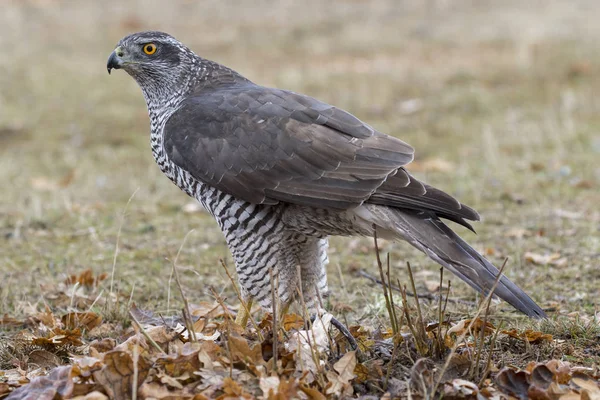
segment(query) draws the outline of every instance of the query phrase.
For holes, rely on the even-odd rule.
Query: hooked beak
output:
[[[121,57],[123,57],[124,53],[121,47],[119,45],[111,54],[107,62],[107,70],[110,75],[112,69],[121,69],[123,64],[123,61]]]

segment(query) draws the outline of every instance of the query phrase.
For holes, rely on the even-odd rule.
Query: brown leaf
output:
[[[253,397],[246,393],[245,393],[242,386],[229,377],[226,377],[223,381],[223,387],[224,395],[219,397],[218,399],[236,398],[237,399],[244,398],[249,399]]]
[[[350,384],[351,380],[355,377],[354,370],[357,363],[355,350],[347,353],[339,360],[335,363],[333,367],[336,372],[332,371],[328,371],[326,375],[330,384],[326,391],[326,394],[333,394],[339,396],[350,396],[354,393],[352,387]]]
[[[532,263],[539,265],[553,265],[559,267],[563,267],[567,265],[568,261],[565,257],[561,257],[560,253],[553,253],[544,255],[532,252],[526,252],[524,255],[525,260]]]
[[[146,328],[146,334],[162,347],[164,348],[169,343],[179,336],[177,332],[166,327],[167,326],[161,325],[163,326],[149,327]]]
[[[73,375],[87,378],[91,376],[94,371],[100,370],[104,366],[103,362],[99,359],[95,357],[89,356],[73,356]]]
[[[504,234],[505,237],[520,239],[524,237],[528,237],[532,235],[532,232],[526,229],[522,228],[512,228],[507,231]]]
[[[219,303],[215,302],[214,303],[206,302],[201,302],[197,304],[190,304],[190,312],[194,317],[212,319],[223,315],[223,310]]]
[[[354,370],[357,364],[356,353],[355,351],[348,352],[339,360],[333,365],[334,370],[339,374],[339,378],[345,383],[348,383],[355,377]]]
[[[278,386],[276,394],[268,397],[268,400],[282,400],[293,399],[298,398],[298,391],[300,388],[298,382],[293,378],[285,379],[287,378],[282,377]]]
[[[531,383],[546,390],[550,386],[553,381],[554,374],[552,372],[548,367],[542,364],[538,364],[533,370],[531,374]]]
[[[79,328],[88,330],[88,331],[100,325],[102,321],[102,317],[94,312],[73,312],[65,315],[61,318],[62,322],[67,329],[74,329]]]
[[[369,377],[370,373],[369,369],[366,365],[362,364],[357,364],[354,370],[354,374],[356,375],[356,382],[358,383],[362,383],[366,382]]]
[[[87,269],[78,275],[71,275],[63,282],[68,285],[73,285],[78,284],[82,286],[89,287],[87,288],[97,287],[99,283],[107,278],[109,276],[105,273],[99,274],[98,276],[94,276],[92,269]]]
[[[326,400],[326,396],[321,393],[317,389],[311,388],[305,385],[301,385],[299,388],[308,398],[310,400]]]
[[[35,319],[39,320],[42,324],[49,328],[54,328],[56,325],[56,321],[54,315],[51,311],[47,310],[46,312],[42,312],[38,313],[35,315]]]
[[[303,318],[300,316],[296,314],[286,314],[283,318],[282,325],[285,331],[289,331],[293,329],[299,329],[303,328],[305,324]]]
[[[134,363],[132,358],[129,353],[122,351],[112,351],[105,354],[104,361],[105,365],[101,370],[93,373],[94,378],[104,389],[110,397],[119,400],[125,400],[131,398],[131,393],[134,375]],[[149,366],[143,357],[139,357],[137,365],[138,372],[137,383],[138,387],[144,382],[149,370]]]
[[[232,362],[239,360],[246,363],[259,364],[265,363],[262,356],[262,346],[258,343],[257,343],[250,347],[248,340],[243,337],[235,335],[230,335],[229,340],[229,349],[232,358]]]
[[[477,385],[471,382],[461,379],[453,379],[453,380],[444,384],[443,391],[443,398],[448,399],[464,399],[477,398],[479,391]]]
[[[424,390],[428,390],[428,388],[432,387],[435,378],[434,373],[435,364],[430,360],[425,358],[421,358],[416,361],[411,370],[410,375],[410,385],[412,389],[422,394]]]
[[[23,322],[16,319],[8,316],[8,314],[4,314],[4,316],[0,318],[0,327],[5,328],[13,328],[23,326],[24,324]]]
[[[552,360],[545,364],[549,370],[554,374],[556,382],[560,384],[567,384],[571,379],[571,370],[570,363],[557,360]]]
[[[432,158],[421,161],[422,160],[416,160],[411,163],[411,171],[426,172],[449,172],[455,170],[455,165],[452,163],[446,160],[438,158]]]
[[[516,371],[510,368],[503,368],[497,375],[495,379],[497,386],[502,392],[524,400],[528,399],[529,379],[529,374],[524,371]]]
[[[447,331],[448,335],[453,334],[460,336],[466,333],[472,321],[471,319],[468,319],[460,321]],[[484,321],[478,317],[473,323],[470,329],[473,335],[479,335],[481,330],[484,326]],[[484,334],[489,335],[493,333],[496,329],[494,325],[487,321],[485,325],[485,329]]]
[[[187,351],[179,355],[172,355],[157,359],[157,365],[162,365],[168,375],[175,377],[178,377],[186,373],[191,375],[201,367],[199,356],[200,349],[198,345],[198,348],[192,351]],[[187,345],[193,343],[185,343]]]
[[[56,328],[49,333],[47,337],[43,338],[36,338],[32,340],[32,344],[42,346],[69,345],[80,346],[84,344],[81,340],[81,332],[79,329],[67,330]]]
[[[63,364],[62,360],[57,355],[45,350],[34,350],[28,354],[28,364],[34,364],[40,368],[47,369],[52,369],[58,366]]]
[[[0,382],[0,398],[2,398],[7,395],[11,392],[11,388],[10,387],[7,383],[3,382]]]
[[[94,390],[94,391],[88,393],[80,397],[76,397],[76,399],[81,400],[108,400],[108,397],[104,394],[98,391]]]
[[[115,348],[117,344],[115,339],[111,338],[104,338],[100,340],[94,340],[94,341],[90,343],[90,348],[95,350],[100,353],[104,353],[114,349]]]
[[[500,332],[511,337],[525,341],[534,344],[538,344],[546,341],[551,342],[553,339],[552,335],[529,329],[525,330],[523,333],[519,333],[516,329],[510,330],[504,330]]]
[[[66,398],[70,396],[73,390],[73,381],[71,378],[71,366],[62,366],[52,370],[50,374],[46,376],[40,376],[35,378],[28,384],[12,392],[10,396],[10,400],[23,400],[27,399],[46,400],[52,400],[56,398]]]
[[[580,373],[575,373],[571,381],[581,389],[582,399],[584,395],[584,391],[587,392],[588,399],[600,399],[600,388],[598,382],[597,382],[588,376]]]

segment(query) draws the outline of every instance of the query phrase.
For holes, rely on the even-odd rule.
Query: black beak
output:
[[[107,62],[107,70],[110,75],[112,69],[120,69],[122,65],[122,61],[120,57],[121,54],[122,57],[122,51],[119,56],[117,50],[119,49],[115,49],[111,54]]]

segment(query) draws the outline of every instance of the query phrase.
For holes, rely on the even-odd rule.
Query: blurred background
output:
[[[176,253],[190,302],[210,298],[209,284],[233,300],[235,295],[218,262],[223,257],[233,270],[231,258],[216,224],[160,173],[149,150],[149,124],[143,96],[133,80],[122,71],[106,74],[106,60],[120,38],[138,30],[162,30],[175,36],[198,54],[231,67],[257,83],[301,92],[348,110],[381,131],[401,138],[416,147],[416,160],[408,169],[420,178],[451,193],[481,212],[484,221],[475,225],[479,235],[458,231],[498,265],[508,256],[507,274],[543,305],[560,313],[594,311],[600,296],[600,133],[600,7],[597,0],[534,0],[526,1],[456,0],[402,1],[398,0],[262,1],[98,1],[17,0],[3,2],[0,17],[0,214],[0,310],[20,315],[47,303],[47,288],[89,267],[97,274],[114,272],[117,292],[158,311],[166,311],[169,293],[168,280]],[[359,272],[363,269],[375,276],[373,245],[368,239],[334,239],[329,270],[333,305],[357,318],[377,314],[383,307],[382,297]],[[414,265],[420,291],[435,291],[439,267],[403,243],[382,243],[383,251],[391,253],[395,276],[404,280],[407,259]],[[453,296],[473,300],[476,294],[454,279]]]

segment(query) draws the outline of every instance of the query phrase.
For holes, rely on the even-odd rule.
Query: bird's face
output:
[[[193,62],[194,53],[170,35],[160,32],[151,31],[132,34],[121,39],[107,61],[107,69],[109,73],[114,69],[123,69],[137,81],[147,98],[165,95],[175,86],[186,73]]]
[[[109,74],[112,69],[123,69],[133,75],[156,72],[177,67],[181,62],[182,53],[185,53],[187,49],[171,36],[167,34],[159,32],[141,32],[127,36],[120,40],[117,46],[108,59],[107,66]]]

